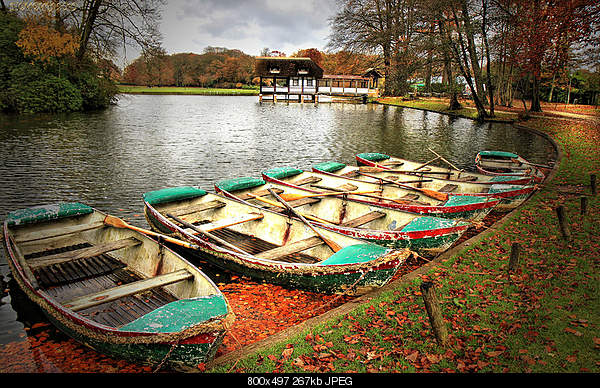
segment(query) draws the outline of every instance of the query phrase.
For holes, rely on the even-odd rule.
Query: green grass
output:
[[[549,133],[563,148],[563,158],[554,179],[543,186],[527,203],[511,214],[498,231],[482,237],[416,279],[375,297],[346,315],[300,332],[294,337],[233,363],[212,368],[211,372],[236,372],[259,373],[282,372],[413,372],[577,373],[600,371],[600,301],[600,278],[598,268],[600,257],[600,199],[590,195],[589,174],[600,172],[600,128],[590,122],[545,119],[531,119],[524,124]],[[434,339],[419,287],[423,281],[433,281],[449,333],[449,345],[441,348]],[[564,241],[559,232],[555,209],[560,205],[565,206],[573,237],[571,241]],[[518,267],[508,278],[507,266],[512,242],[520,242],[522,250]],[[580,198],[588,195],[588,214],[580,215]]]
[[[251,96],[258,95],[258,89],[227,89],[211,88],[189,87],[152,87],[140,86],[118,85],[119,92],[129,94],[155,94],[159,95],[164,94],[189,95],[217,95],[240,96]]]
[[[476,109],[471,107],[464,107],[458,110],[449,110],[447,101],[442,101],[426,99],[407,100],[397,97],[386,97],[378,100],[378,102],[383,104],[431,111],[449,114],[472,119],[478,119],[478,114]],[[512,121],[517,118],[517,114],[515,113],[495,111],[495,120],[507,120]]]

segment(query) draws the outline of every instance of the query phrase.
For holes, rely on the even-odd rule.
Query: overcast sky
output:
[[[330,30],[328,20],[335,12],[335,0],[168,0],[164,10],[161,28],[163,35],[163,46],[169,54],[188,52],[201,53],[206,46],[226,47],[230,49],[238,49],[249,55],[259,55],[263,48],[281,51],[289,55],[300,49],[313,48],[323,50],[327,43]]]

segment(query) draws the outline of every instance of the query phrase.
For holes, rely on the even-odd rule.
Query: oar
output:
[[[253,194],[252,193],[248,193],[247,195],[255,199],[273,206],[281,208],[285,208],[285,206],[284,206],[279,203],[277,203]],[[315,221],[323,223],[332,224],[331,222],[314,216],[304,214],[306,215],[303,216],[314,221]]]
[[[211,233],[205,231],[186,221],[179,218],[171,214],[167,213],[166,215],[176,221],[187,227],[192,229],[197,232],[206,236],[231,249],[243,254],[250,255],[249,253],[226,241],[216,236]]]
[[[152,236],[159,237],[165,241],[169,242],[191,249],[198,249],[199,246],[155,232],[134,226],[127,223],[123,220],[115,216],[110,215],[106,215],[104,220],[104,224],[118,228],[125,228],[129,229],[148,235]]]
[[[462,169],[460,169],[451,163],[436,152],[430,148],[428,148],[428,150],[435,154],[438,157],[443,161],[449,165],[454,169],[460,171],[462,171]]]
[[[420,192],[427,196],[441,201],[445,201],[448,199],[449,195],[446,193],[439,192],[434,190],[419,188],[414,187],[397,182],[393,180],[383,178],[374,176],[369,174],[361,173],[359,174],[375,179],[379,179],[385,182],[398,185],[400,187],[410,190],[415,190]]]
[[[380,190],[372,190],[370,191],[363,191],[359,192],[355,191],[338,191],[334,192],[314,193],[307,194],[289,193],[285,193],[281,194],[281,198],[287,201],[292,201],[300,199],[315,197],[334,195],[353,194],[364,194],[377,192]]]
[[[430,160],[425,163],[422,164],[415,168],[413,171],[416,171],[427,166],[428,165],[439,159],[440,159],[440,157],[436,157],[436,158]]]
[[[535,164],[535,163],[528,162],[523,160],[523,161],[515,159],[511,159],[513,162],[525,164],[532,166],[541,168],[552,169],[552,167],[548,165]]]
[[[293,207],[292,207],[283,199],[269,187],[268,191],[280,202],[290,211],[294,214],[308,226],[310,227],[312,231],[316,234],[335,252],[337,252],[343,248],[332,241],[328,239],[324,236],[305,218],[299,213],[295,211]]]
[[[414,174],[431,174],[448,175],[448,174],[452,175],[455,173],[450,173],[442,171],[425,171],[405,170],[401,170],[383,169],[375,167],[362,166],[358,168],[359,172],[372,173],[386,172],[387,173],[397,173],[413,175]]]

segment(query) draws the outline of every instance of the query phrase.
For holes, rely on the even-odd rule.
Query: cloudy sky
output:
[[[187,52],[201,53],[206,46],[226,47],[230,49],[238,49],[250,55],[259,55],[262,48],[281,51],[289,55],[300,49],[311,48],[325,49],[330,31],[328,19],[335,14],[335,0],[168,0],[164,10],[162,24],[163,46],[169,54]]]

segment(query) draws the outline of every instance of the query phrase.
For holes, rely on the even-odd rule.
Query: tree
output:
[[[597,32],[597,20],[600,15],[600,4],[594,0],[497,0],[499,7],[512,22],[511,29],[512,39],[507,41],[514,53],[512,61],[526,79],[530,79],[531,89],[531,111],[541,111],[540,98],[540,86],[543,69],[547,68],[554,72],[566,65],[575,45],[584,42]]]

